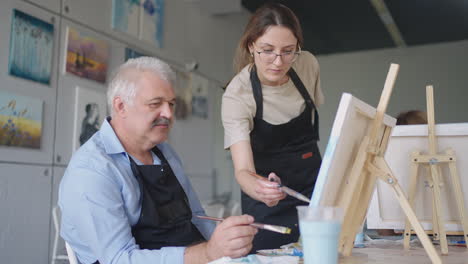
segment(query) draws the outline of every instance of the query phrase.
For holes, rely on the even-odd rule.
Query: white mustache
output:
[[[170,119],[166,118],[162,117],[164,118],[159,118],[154,121],[153,121],[152,125],[153,127],[159,125],[169,125],[170,123]]]

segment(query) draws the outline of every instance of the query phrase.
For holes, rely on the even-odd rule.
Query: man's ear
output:
[[[120,96],[116,96],[113,100],[113,104],[112,106],[115,114],[123,118],[125,118],[127,114],[127,106]]]

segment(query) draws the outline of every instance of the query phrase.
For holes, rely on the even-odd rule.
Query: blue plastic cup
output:
[[[304,257],[304,264],[338,264],[338,246],[341,229],[341,224],[343,216],[341,208],[335,207],[319,207],[297,206],[301,238]]]

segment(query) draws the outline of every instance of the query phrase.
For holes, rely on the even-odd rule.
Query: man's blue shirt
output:
[[[158,250],[140,250],[131,232],[131,227],[137,223],[140,215],[141,206],[139,185],[131,170],[129,157],[119,140],[107,118],[103,123],[100,130],[75,152],[66,170],[59,189],[59,205],[62,213],[61,228],[61,236],[68,242],[75,252],[79,260],[84,264],[93,263],[98,260],[102,263],[124,264],[171,263],[183,263],[185,247],[165,247]],[[193,216],[205,214],[194,190],[184,172],[179,158],[171,147],[166,143],[162,143],[157,146],[163,153],[188,197]],[[216,225],[210,221],[203,220],[193,217],[192,222],[208,241]],[[154,165],[158,165],[162,163],[157,156],[153,154]]]

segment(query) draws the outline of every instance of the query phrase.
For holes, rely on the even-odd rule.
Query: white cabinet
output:
[[[34,3],[42,7],[57,13],[61,12],[60,11],[60,5],[61,0],[25,0],[25,1]]]
[[[51,167],[19,164],[0,164],[0,210],[1,214],[0,221],[0,254],[2,263],[27,263],[44,264],[49,263],[49,226],[51,217],[51,206],[50,206],[52,179],[52,172]]]

